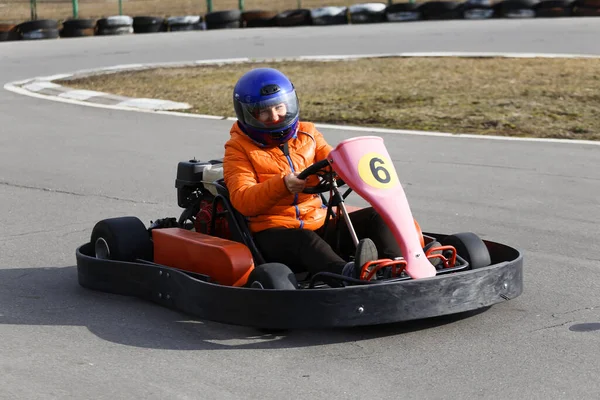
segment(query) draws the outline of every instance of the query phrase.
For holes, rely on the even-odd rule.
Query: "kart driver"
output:
[[[326,158],[332,148],[311,122],[299,122],[299,103],[295,89],[290,80],[278,70],[267,68],[260,68],[249,71],[240,78],[233,91],[233,103],[237,118],[230,131],[230,138],[225,145],[225,153],[223,161],[224,180],[230,194],[230,202],[247,220],[256,245],[266,262],[278,262],[286,265],[294,272],[332,272],[357,279],[363,264],[378,259],[378,255],[391,259],[401,256],[401,251],[390,230],[376,211],[371,207],[352,212],[349,216],[359,239],[370,238],[361,242],[356,250],[344,220],[338,222],[340,230],[339,243],[331,222],[324,228],[327,210],[319,195],[302,193],[305,186],[313,186],[319,182],[314,174],[303,181],[297,177],[299,173],[314,163]],[[348,262],[334,251],[337,242],[340,254],[348,255],[355,254],[354,262]]]

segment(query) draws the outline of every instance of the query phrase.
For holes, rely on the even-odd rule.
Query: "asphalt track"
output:
[[[448,232],[467,231],[521,248],[525,255],[525,292],[521,297],[474,315],[376,327],[325,331],[298,331],[279,336],[262,335],[253,330],[202,321],[135,299],[88,291],[77,286],[74,249],[87,240],[94,222],[106,217],[133,214],[145,220],[178,215],[174,185],[176,162],[190,157],[213,158],[221,153],[231,122],[92,108],[32,98],[1,90],[0,95],[0,355],[0,399],[129,398],[225,399],[342,398],[347,399],[500,398],[593,398],[599,395],[600,307],[600,228],[600,152],[598,146],[383,134],[415,214],[425,230]],[[448,22],[284,29],[216,31],[0,44],[0,75],[2,83],[39,76],[120,64],[255,56],[259,57],[423,51],[492,51],[600,54],[600,19],[582,19]],[[322,130],[331,143],[364,133],[339,130]]]

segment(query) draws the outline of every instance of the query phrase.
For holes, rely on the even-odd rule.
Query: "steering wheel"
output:
[[[335,178],[336,180],[337,186],[345,185],[345,182],[339,177],[336,179],[336,175],[327,159],[324,159],[313,164],[304,170],[298,175],[298,179],[305,179],[312,175],[317,175],[320,179],[320,183],[315,186],[309,187],[305,187],[302,192],[308,194],[318,194],[330,191],[332,188],[332,183]]]

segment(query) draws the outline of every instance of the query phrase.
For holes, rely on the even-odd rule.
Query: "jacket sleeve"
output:
[[[243,149],[239,147],[234,143],[228,142],[225,146],[225,153],[223,161],[223,170],[225,183],[229,192],[232,205],[243,215],[247,217],[263,214],[276,205],[281,199],[290,194],[283,180],[284,175],[276,175],[264,182],[258,184],[254,167]]]
[[[316,141],[315,162],[321,161],[327,157],[333,148],[333,146],[329,145],[326,141],[322,133],[315,129],[314,132],[314,136]]]

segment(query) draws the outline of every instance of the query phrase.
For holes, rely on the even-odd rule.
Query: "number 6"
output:
[[[385,184],[390,182],[391,180],[390,174],[386,168],[382,165],[376,167],[376,163],[385,164],[385,162],[379,158],[372,158],[369,164],[371,172],[376,180],[381,183]],[[385,176],[383,177],[379,176],[381,172]]]

